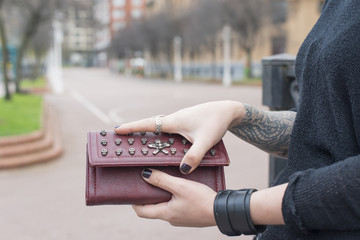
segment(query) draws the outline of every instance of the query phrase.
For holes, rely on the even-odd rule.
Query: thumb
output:
[[[206,141],[202,141],[196,140],[185,155],[180,164],[180,170],[183,174],[187,174],[195,170],[200,163],[204,157],[206,153],[211,147],[206,144]]]

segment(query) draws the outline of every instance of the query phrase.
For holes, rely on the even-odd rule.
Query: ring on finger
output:
[[[161,118],[166,116],[162,114],[160,115],[158,115],[154,117],[155,119],[155,133],[160,133],[162,128],[162,123]]]

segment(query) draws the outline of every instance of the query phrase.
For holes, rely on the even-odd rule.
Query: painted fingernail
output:
[[[114,128],[116,129],[120,127],[121,126],[115,126]]]
[[[191,169],[191,166],[186,164],[187,163],[183,163],[180,168],[180,171],[185,174],[189,173]]]
[[[147,179],[149,179],[152,173],[153,172],[149,169],[144,169],[142,172],[142,176]]]

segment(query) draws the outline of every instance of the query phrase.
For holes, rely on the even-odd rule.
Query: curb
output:
[[[37,131],[28,134],[8,137],[4,137],[0,138],[0,169],[18,167],[46,161],[59,157],[63,151],[62,140],[60,135],[56,113],[50,108],[48,104],[44,102],[43,109],[43,116],[41,129]]]

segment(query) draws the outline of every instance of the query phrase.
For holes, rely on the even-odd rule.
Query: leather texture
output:
[[[153,204],[171,200],[171,193],[146,183],[141,176],[143,169],[148,168],[158,169],[171,175],[199,182],[207,185],[216,191],[225,190],[225,185],[224,166],[229,165],[229,158],[222,140],[216,144],[205,156],[197,169],[186,176],[179,171],[179,165],[185,154],[186,149],[190,149],[191,143],[179,135],[162,133],[158,134],[152,133],[135,133],[131,135],[118,135],[111,131],[101,133],[99,132],[89,132],[86,153],[87,164],[86,177],[86,205],[125,204]],[[133,155],[129,150],[134,150]],[[147,150],[147,154],[142,153]]]

